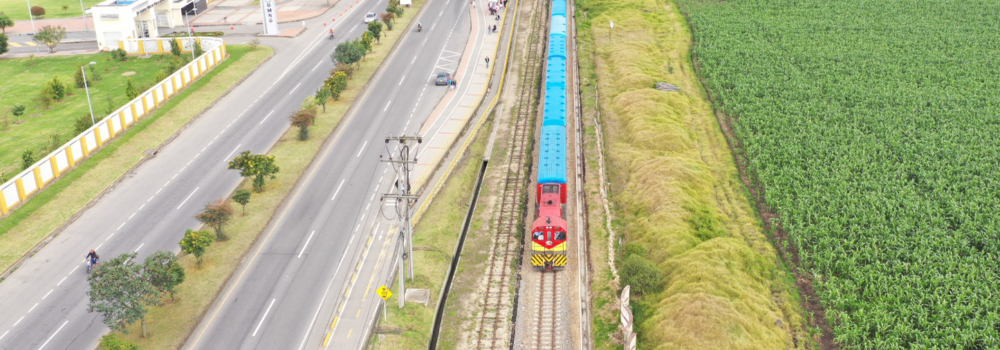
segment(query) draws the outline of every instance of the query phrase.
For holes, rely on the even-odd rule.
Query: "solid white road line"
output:
[[[358,153],[356,157],[360,157],[360,156],[362,153],[368,142],[369,141],[365,141],[365,142],[361,148],[360,148]]]
[[[301,258],[302,255],[306,249],[311,240],[312,237],[315,232],[315,230],[311,232],[305,244],[299,254],[297,258]]]
[[[272,299],[272,300],[256,328],[255,329],[254,334],[253,332],[252,337],[255,337],[269,312],[274,303],[276,299]]]
[[[332,202],[336,197],[340,190],[346,180],[347,179],[345,179],[341,181],[341,182],[338,186],[332,198],[331,199]]]
[[[191,197],[200,187],[196,187],[196,189],[190,194],[189,195],[177,208],[178,209],[180,209]]]
[[[294,92],[301,84],[301,82],[299,83],[291,90],[290,90],[288,94],[291,95],[293,91]]]
[[[224,159],[223,161],[225,162],[229,160],[232,155],[241,147],[241,144],[238,144],[234,149],[234,150],[229,153]]]
[[[60,326],[52,336],[44,343],[43,344],[38,350],[42,350],[63,328],[68,322],[68,320],[64,322],[62,326]]]
[[[274,110],[273,110],[266,116],[265,117],[265,118],[261,120],[262,121],[258,124],[260,125],[271,115],[273,114]]]

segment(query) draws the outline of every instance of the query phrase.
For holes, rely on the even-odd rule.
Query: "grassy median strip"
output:
[[[401,18],[397,18],[396,30],[383,32],[385,42],[374,45],[373,50],[361,63],[338,101],[331,101],[326,106],[326,112],[318,113],[314,124],[310,129],[311,139],[304,141],[298,141],[298,128],[289,128],[268,154],[275,156],[277,164],[282,169],[275,180],[268,180],[266,192],[252,194],[245,215],[240,215],[241,209],[237,208],[235,217],[225,229],[229,237],[227,241],[213,243],[204,255],[201,267],[196,267],[194,256],[184,255],[180,260],[186,272],[186,281],[178,287],[174,302],[165,297],[163,305],[152,307],[146,317],[148,338],[142,338],[138,323],[133,325],[125,339],[136,343],[143,349],[172,349],[182,347],[262,232],[266,229],[273,217],[324,144],[334,131],[380,65],[388,56],[391,49],[424,1],[418,0]],[[238,187],[250,189],[252,184],[245,182]]]
[[[48,235],[85,207],[89,202],[119,179],[146,156],[145,152],[159,146],[267,58],[274,51],[263,47],[253,52],[246,46],[228,46],[230,57],[191,86],[169,100],[149,116],[142,119],[95,154],[46,188],[0,222],[0,266],[4,271]]]
[[[633,278],[632,306],[639,343],[649,347],[713,349],[750,348],[807,348],[812,343],[803,323],[802,313],[794,284],[764,232],[741,182],[732,156],[703,89],[695,75],[689,55],[692,34],[673,1],[591,0],[577,3],[581,62],[586,119],[590,123],[600,109],[615,229],[627,245],[617,248],[616,262],[624,285],[641,260],[651,261],[665,276],[654,284]],[[620,336],[616,336],[618,311],[614,301],[619,289],[612,285],[607,267],[607,241],[598,187],[587,186],[590,209],[601,208],[590,221],[594,274],[595,349],[620,349]],[[653,87],[658,81],[674,84],[680,91],[661,91]],[[588,148],[593,149],[593,124],[587,126]],[[647,284],[646,294],[637,293],[636,286]],[[595,164],[594,153],[588,151],[588,164]],[[616,26],[610,33],[606,23],[613,20]],[[594,98],[599,87],[599,101]]]

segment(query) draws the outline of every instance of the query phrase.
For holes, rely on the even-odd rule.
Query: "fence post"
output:
[[[52,169],[53,179],[54,179],[59,176],[59,169],[57,160],[57,156],[54,156],[49,159]]]
[[[15,183],[19,198],[22,202],[26,199],[26,195],[25,192],[22,178],[15,179]]]
[[[40,167],[35,167],[33,170],[34,175],[36,183],[36,191],[42,187],[43,183],[41,176],[41,174]]]

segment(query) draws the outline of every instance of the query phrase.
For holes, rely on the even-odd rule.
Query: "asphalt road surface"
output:
[[[158,250],[176,251],[185,230],[201,226],[193,217],[208,202],[226,196],[241,180],[236,171],[226,169],[226,161],[242,150],[265,153],[289,126],[288,116],[318,88],[333,65],[328,58],[337,41],[358,37],[366,29],[361,19],[366,12],[383,10],[387,1],[366,0],[336,23],[337,40],[327,40],[321,18],[307,22],[310,29],[295,39],[265,39],[263,43],[276,47],[277,53],[244,82],[193,123],[154,157],[127,175],[123,181],[0,284],[0,349],[91,349],[107,330],[99,313],[87,313],[87,286],[83,258],[88,250],[95,247],[105,260],[122,253],[137,251],[140,259]],[[320,328],[320,310],[326,293],[345,283],[342,270],[337,280],[337,264],[353,265],[362,240],[349,238],[360,222],[377,224],[367,212],[376,210],[365,205],[373,202],[376,183],[390,184],[393,174],[378,162],[378,155],[387,152],[383,140],[389,133],[415,132],[447,90],[432,84],[443,50],[462,52],[469,29],[453,29],[468,16],[460,0],[431,0],[422,15],[423,33],[408,33],[365,93],[293,193],[239,270],[190,340],[188,346],[209,349],[250,348],[291,348],[306,344],[303,337],[323,337],[309,332],[310,323]],[[327,14],[340,13],[345,4],[336,7]],[[308,345],[318,347],[320,342],[313,340]]]
[[[373,281],[384,281],[390,270],[393,248],[397,247],[394,205],[381,203],[379,195],[393,187],[397,174],[394,169],[379,161],[379,156],[397,152],[396,143],[385,144],[386,135],[415,134],[448,89],[433,85],[436,73],[445,69],[453,74],[459,63],[455,53],[463,52],[469,36],[469,4],[462,0],[431,0],[418,18],[425,28],[421,33],[412,32],[405,36],[337,132],[293,192],[288,204],[277,213],[274,220],[188,342],[187,349],[215,349],[221,344],[238,349],[314,349],[324,344],[333,313],[346,313],[327,345],[337,349],[359,348],[364,329],[378,300]]]

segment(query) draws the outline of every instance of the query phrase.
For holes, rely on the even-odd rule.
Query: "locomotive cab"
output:
[[[559,212],[559,203],[553,206],[547,207],[543,207],[538,218],[533,222],[531,235],[533,255],[532,256],[532,264],[537,269],[551,270],[565,268],[566,262],[566,251],[567,229],[566,221],[557,216],[544,215],[545,208]]]

